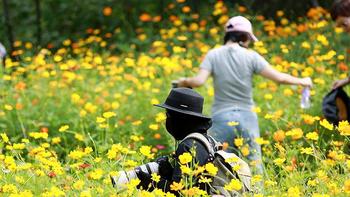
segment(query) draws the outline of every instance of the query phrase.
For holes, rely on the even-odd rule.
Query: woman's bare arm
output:
[[[307,77],[308,78],[298,78],[285,73],[280,72],[276,70],[270,66],[266,66],[260,73],[260,75],[264,77],[274,81],[278,83],[285,84],[295,85],[299,85],[311,87],[312,86],[312,82],[311,78]]]
[[[200,69],[198,73],[195,77],[187,78],[180,78],[178,81],[178,86],[181,87],[198,87],[203,85],[209,77],[211,73],[208,70],[204,69]]]

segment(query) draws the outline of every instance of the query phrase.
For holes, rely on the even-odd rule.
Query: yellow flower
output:
[[[341,135],[346,136],[350,136],[350,126],[347,120],[343,121],[340,121],[338,125],[338,131],[339,131]]]
[[[238,191],[242,189],[242,183],[240,181],[236,179],[232,179],[229,184],[224,186],[225,189],[231,191]]]
[[[260,113],[261,112],[261,108],[259,107],[255,107],[251,110],[256,113]]]
[[[328,46],[329,44],[328,40],[327,39],[324,35],[317,35],[317,41],[318,41],[324,45],[324,46]]]
[[[68,156],[69,157],[73,159],[77,159],[76,160],[81,158],[85,156],[85,153],[79,150],[74,150],[70,152]]]
[[[48,138],[48,134],[47,133],[37,132],[31,132],[30,131],[29,136],[34,138],[35,139],[41,139],[39,138],[47,139]]]
[[[103,123],[107,120],[105,118],[101,117],[96,117],[96,122],[99,123]]]
[[[311,178],[309,181],[308,179],[307,185],[309,186],[313,186],[313,187],[317,185],[318,182],[317,179],[313,179],[313,181]]]
[[[88,190],[85,190],[80,193],[80,197],[91,197],[91,194],[90,189],[86,189]]]
[[[198,167],[194,170],[193,174],[197,176],[198,175],[204,172],[205,171],[205,167],[201,166],[196,166]]]
[[[95,170],[91,172],[90,171],[89,177],[92,179],[96,180],[100,179],[103,175],[104,171],[100,168],[99,168]]]
[[[303,133],[302,129],[299,128],[295,128],[291,130],[286,132],[285,135],[287,136],[291,136],[293,140],[297,140],[301,138],[302,138],[303,134]]]
[[[69,125],[64,125],[59,128],[59,132],[64,132],[68,130],[69,129]]]
[[[137,121],[133,121],[132,124],[133,126],[137,126],[141,124],[143,122],[140,120],[135,120]]]
[[[25,148],[25,144],[23,143],[14,143],[13,145],[13,149],[17,150],[21,150]]]
[[[243,156],[248,156],[250,152],[249,147],[247,146],[243,146],[240,150]]]
[[[207,163],[205,166],[206,171],[211,175],[214,176],[217,174],[218,170],[217,166],[216,168],[215,165],[212,163]]]
[[[232,122],[228,122],[227,125],[230,126],[235,126],[239,125],[239,122],[231,121]]]
[[[320,121],[320,125],[329,130],[333,130],[334,127],[333,124],[329,123],[326,119],[324,119]]]
[[[155,173],[152,173],[151,176],[153,178],[151,178],[155,183],[156,181],[156,183],[160,181],[160,176]]]
[[[289,96],[293,95],[293,91],[291,89],[287,88],[285,89],[284,89],[283,93],[285,96]]]
[[[141,146],[139,150],[140,150],[140,153],[150,159],[152,159],[154,156],[155,155],[151,153],[151,147],[149,146]]]
[[[184,174],[191,175],[192,173],[192,172],[191,168],[185,165],[181,165],[180,168],[182,173]]]
[[[114,112],[104,112],[103,115],[104,118],[108,119],[112,117],[115,117],[116,115],[116,113]]]
[[[313,148],[309,147],[305,148],[302,148],[300,149],[302,154],[306,154],[311,155],[313,152]]]
[[[236,138],[234,139],[234,143],[237,147],[241,147],[243,145],[244,141],[244,139],[242,138]]]
[[[13,110],[13,107],[11,105],[7,104],[3,106],[5,107],[4,108],[9,111]]]
[[[186,152],[184,153],[183,154],[179,156],[179,160],[181,164],[186,164],[192,161],[192,155],[190,153]]]
[[[269,141],[262,139],[264,138],[258,137],[260,138],[255,138],[255,142],[260,145],[267,144],[269,144]]]
[[[156,114],[156,122],[158,123],[163,121],[166,120],[166,116],[164,112],[158,112],[160,113]]]
[[[16,182],[21,184],[25,183],[25,181],[23,177],[19,176],[15,176],[15,180]]]
[[[132,160],[127,160],[122,164],[126,167],[132,168],[137,166],[138,164],[138,163]]]
[[[159,129],[159,125],[157,124],[150,124],[149,127],[150,129],[155,131]]]
[[[319,137],[317,132],[311,132],[306,134],[306,138],[312,140],[317,141]]]
[[[321,119],[317,116],[314,117],[306,114],[302,114],[301,117],[303,118],[304,122],[305,123],[311,125],[317,120]]]
[[[283,158],[276,158],[278,159],[274,159],[273,161],[275,164],[275,165],[279,166],[283,166],[282,165],[285,161],[287,159]]]
[[[75,93],[74,92],[71,96],[71,101],[74,103],[79,103],[79,102],[81,98],[79,94]]]
[[[199,183],[211,183],[212,181],[212,179],[207,177],[201,176],[200,175]]]
[[[52,144],[57,144],[61,142],[61,138],[59,137],[56,137],[52,138],[52,142],[51,140]]]
[[[288,190],[288,195],[286,196],[291,197],[297,197],[301,196],[301,193],[298,187],[296,186],[294,187],[290,187]]]
[[[344,190],[346,193],[350,193],[350,179],[349,179],[345,181],[344,184]]]
[[[266,180],[265,183],[264,183],[266,187],[273,186],[277,185],[277,182],[275,181],[270,180]]]
[[[6,184],[2,186],[2,192],[7,193],[17,193],[18,191],[17,187],[13,184]]]
[[[0,134],[3,141],[3,142],[8,143],[9,141],[9,139],[6,133],[2,133]]]
[[[179,183],[175,182],[174,182],[170,185],[170,189],[173,191],[178,191],[183,189],[184,187],[184,186],[181,181]]]
[[[79,190],[83,189],[83,188],[85,184],[86,183],[82,180],[80,180],[76,181],[73,185],[73,188],[77,190]]]
[[[160,103],[158,99],[153,98],[152,100],[151,98],[151,103],[152,105],[159,104]]]
[[[265,100],[272,100],[273,97],[272,94],[265,94],[264,96]]]
[[[89,153],[93,152],[93,149],[90,147],[86,147],[84,150],[85,155],[86,154],[91,154]]]
[[[309,42],[304,41],[303,43],[302,41],[302,45],[301,43],[302,48],[309,49],[311,48],[311,46]]]
[[[312,196],[313,197],[330,197],[330,195],[326,194],[313,193]]]
[[[76,137],[74,138],[80,141],[84,141],[84,136],[80,134],[76,133],[74,137]]]

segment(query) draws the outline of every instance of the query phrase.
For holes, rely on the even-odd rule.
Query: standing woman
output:
[[[255,73],[279,83],[307,86],[312,86],[312,82],[310,78],[297,78],[288,74],[282,73],[272,68],[266,60],[255,51],[248,49],[249,43],[259,40],[253,35],[252,26],[249,20],[241,16],[237,16],[230,19],[226,24],[225,28],[224,45],[218,48],[213,49],[208,52],[203,62],[201,63],[199,72],[196,77],[188,78],[180,78],[178,81],[178,87],[198,87],[203,85],[210,75],[213,77],[215,94],[212,109],[212,117],[213,125],[209,132],[209,134],[221,142],[227,142],[232,147],[234,147],[233,140],[238,137],[243,137],[244,141],[248,143],[250,152],[248,158],[256,167],[256,173],[263,174],[263,167],[261,159],[261,146],[255,142],[255,139],[260,137],[257,115],[251,110],[254,106],[252,91],[252,78]],[[230,122],[238,122],[238,125],[232,126],[227,125]]]
[[[336,22],[336,26],[341,27],[344,31],[350,35],[350,0],[335,0],[333,4],[331,9],[331,13],[332,19]],[[333,84],[333,89],[347,85],[350,83],[350,77],[348,76],[347,78],[335,81]]]

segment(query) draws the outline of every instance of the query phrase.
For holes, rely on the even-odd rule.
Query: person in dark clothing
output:
[[[205,165],[210,160],[210,155],[203,144],[200,142],[190,138],[183,140],[187,135],[194,133],[201,133],[209,139],[206,135],[207,131],[211,126],[211,119],[202,114],[203,104],[204,100],[202,96],[193,90],[188,88],[173,88],[164,103],[156,106],[166,109],[166,113],[167,117],[166,122],[166,129],[177,141],[181,141],[176,149],[174,157],[175,162],[173,168],[167,159],[162,158],[157,160],[159,167],[159,174],[161,178],[159,182],[152,184],[151,191],[155,187],[161,189],[165,192],[169,191],[176,194],[176,192],[170,190],[170,185],[174,182],[180,183],[183,174],[180,169],[179,156],[186,152],[191,153],[195,162],[200,166]],[[152,183],[151,175],[140,170],[137,170],[136,173],[141,182],[137,188],[141,188],[148,189],[150,184]],[[207,185],[196,183],[196,186],[203,190],[207,190]]]

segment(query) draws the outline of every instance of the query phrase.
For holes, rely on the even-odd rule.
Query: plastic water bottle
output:
[[[305,87],[302,91],[302,96],[300,104],[300,107],[303,109],[307,109],[311,107],[310,94],[310,89],[309,87]]]
[[[7,53],[5,48],[2,44],[1,42],[0,44],[0,59],[3,59],[6,55]]]

